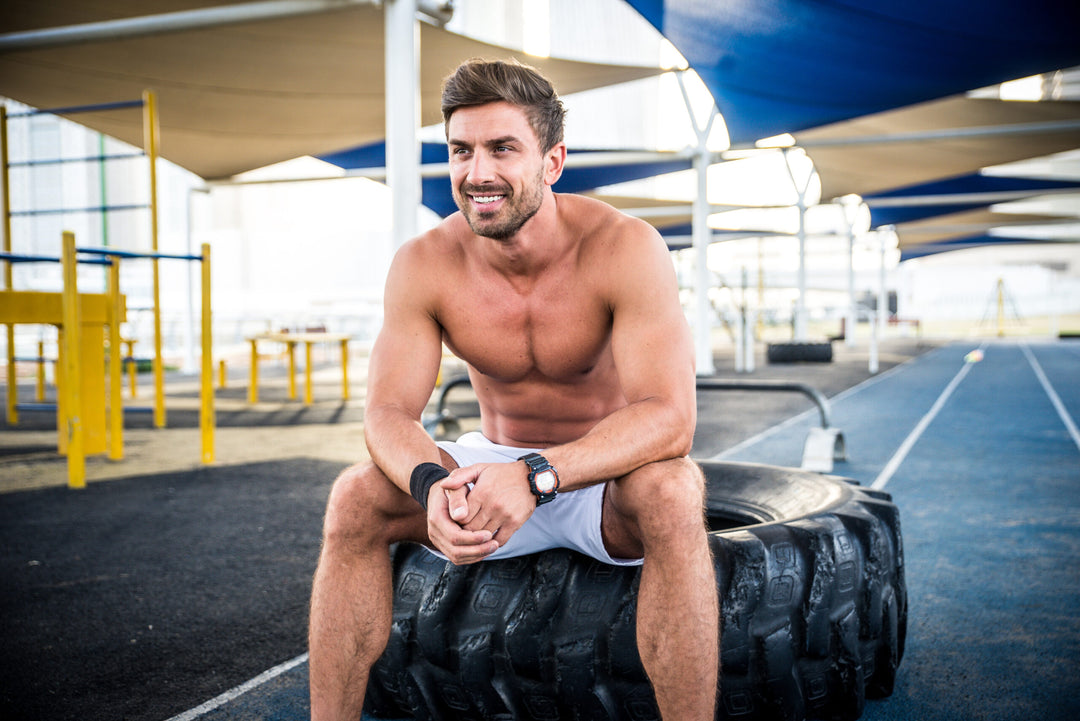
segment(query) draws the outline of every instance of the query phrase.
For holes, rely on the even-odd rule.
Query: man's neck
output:
[[[564,254],[570,239],[562,228],[555,194],[548,192],[538,212],[531,218],[511,237],[500,240],[476,236],[485,251],[485,257],[494,269],[508,276],[535,275]]]

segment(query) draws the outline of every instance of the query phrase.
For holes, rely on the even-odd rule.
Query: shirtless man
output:
[[[691,337],[679,303],[673,267],[664,243],[650,226],[595,200],[551,192],[564,167],[563,106],[548,82],[532,69],[515,63],[468,61],[447,79],[442,95],[453,190],[460,212],[400,248],[385,283],[385,321],[371,355],[364,433],[372,461],[343,471],[331,491],[311,606],[310,675],[313,720],[359,719],[370,668],[389,641],[392,605],[390,543],[403,540],[423,543],[458,565],[566,546],[611,563],[643,564],[637,608],[638,649],[664,719],[681,721],[713,719],[717,686],[718,612],[715,580],[703,519],[703,478],[689,454],[696,420],[695,378]],[[481,411],[481,432],[436,446],[419,423],[439,371],[443,343],[466,362]]]

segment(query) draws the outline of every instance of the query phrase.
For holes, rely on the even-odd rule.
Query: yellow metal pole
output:
[[[343,400],[349,400],[349,382],[348,373],[349,357],[348,340],[343,338],[340,342],[342,362],[342,379],[343,389],[342,394]]]
[[[312,342],[309,340],[305,342],[305,390],[304,405],[311,405],[313,396],[312,391]]]
[[[57,342],[58,352],[58,358],[54,373],[57,390],[57,446],[59,454],[66,456],[68,443],[66,431],[67,408],[66,401],[66,386],[64,379],[65,348],[66,348],[64,329],[62,323],[57,326],[58,336]]]
[[[226,361],[223,359],[221,359],[218,365],[219,371],[218,375],[219,379],[219,388],[223,389],[226,388],[227,382]]]
[[[152,251],[156,254],[159,250],[157,186],[157,164],[159,137],[156,94],[150,90],[145,90],[143,94],[144,124],[144,142],[149,164],[150,204]],[[153,364],[155,393],[154,416],[154,427],[161,428],[166,425],[164,398],[164,371],[162,353],[162,324],[161,320],[159,259],[155,257],[152,262],[153,321],[154,331],[154,355]]]
[[[128,346],[125,358],[129,359],[126,362],[128,370],[129,386],[129,394],[132,399],[137,398],[137,363],[134,358],[134,340],[125,340],[124,343]]]
[[[121,460],[123,456],[123,434],[124,412],[122,398],[122,359],[120,329],[120,320],[122,313],[122,303],[120,291],[120,257],[113,257],[109,269],[108,297],[109,301],[108,323],[109,351],[109,400],[108,409],[109,425],[108,458],[112,460]]]
[[[3,250],[7,253],[12,252],[10,209],[10,182],[8,148],[7,115],[6,109],[0,104],[0,176],[2,176],[2,189],[0,189],[0,207],[3,217]],[[15,324],[6,324],[6,370],[7,382],[6,405],[7,423],[12,426],[18,423],[17,402],[17,390],[15,362]],[[13,278],[12,261],[4,260],[4,275],[5,289],[13,291]]]
[[[64,374],[63,390],[65,395],[62,430],[66,432],[67,444],[68,488],[84,488],[86,484],[85,458],[81,417],[80,367],[79,348],[80,322],[78,310],[77,274],[74,233],[66,230],[63,234],[63,251],[62,256],[63,278],[62,308],[64,348],[63,358]]]
[[[44,341],[38,341],[37,368],[36,401],[43,402],[45,398],[45,372]]]
[[[213,463],[215,456],[214,437],[215,421],[213,378],[211,279],[211,268],[210,245],[205,243],[201,245],[202,263],[201,272],[202,286],[202,358],[200,418],[202,463],[206,464]]]
[[[286,341],[288,365],[288,397],[291,401],[296,399],[296,364],[295,353],[296,341]]]
[[[248,391],[248,403],[253,404],[258,402],[258,359],[257,341],[254,337],[249,340],[251,348],[250,355],[249,388]]]

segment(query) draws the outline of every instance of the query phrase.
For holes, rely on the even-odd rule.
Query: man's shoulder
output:
[[[607,253],[623,250],[633,252],[645,246],[655,246],[663,243],[657,230],[647,222],[627,214],[604,201],[583,195],[559,195],[560,202],[564,216],[578,231],[582,240],[587,246],[601,249]]]
[[[468,227],[458,212],[435,225],[402,245],[397,254],[401,260],[408,262],[416,261],[426,263],[433,259],[441,259],[448,263],[462,251],[464,232]]]

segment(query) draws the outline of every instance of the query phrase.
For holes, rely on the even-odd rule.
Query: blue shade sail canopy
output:
[[[802,130],[951,95],[1013,79],[1080,64],[1080,3],[1063,0],[981,0],[907,0],[903,2],[876,0],[626,0],[679,50],[709,89],[723,115],[733,144],[744,145],[766,137]]]
[[[973,174],[899,188],[864,197],[871,211],[871,227],[876,228],[889,225],[898,225],[971,210],[1052,191],[1075,189],[1080,193],[1080,181],[1057,180]],[[949,202],[952,197],[956,202]]]

